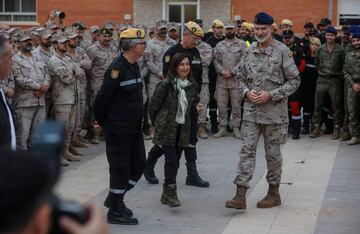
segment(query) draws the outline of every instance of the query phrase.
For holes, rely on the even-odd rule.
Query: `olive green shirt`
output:
[[[360,83],[360,54],[357,54],[356,51],[352,51],[346,55],[344,66],[344,75],[345,79],[348,83],[350,86],[355,83]]]
[[[327,47],[327,42],[325,44],[319,47],[315,60],[315,64],[318,70],[319,80],[318,78],[318,83],[338,83],[343,81],[343,67],[345,56],[344,48],[337,44],[335,44],[333,50],[329,51]]]

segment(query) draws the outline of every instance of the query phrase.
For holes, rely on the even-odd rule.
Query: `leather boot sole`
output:
[[[245,205],[243,204],[240,205],[232,204],[231,201],[227,201],[225,204],[226,209],[227,208],[230,208],[242,210],[246,210],[247,208],[246,203]]]
[[[108,215],[107,217],[107,221],[109,224],[113,224],[128,225],[138,225],[139,222],[138,221],[136,218],[124,219],[125,218],[112,217]]]
[[[103,204],[106,208],[110,208],[111,205],[109,199],[108,201],[107,197]],[[132,217],[133,215],[133,213],[129,208],[125,207],[127,214]]]
[[[269,208],[276,207],[281,205],[281,200],[278,200],[276,201],[271,204],[261,204],[259,201],[257,204],[257,208]]]

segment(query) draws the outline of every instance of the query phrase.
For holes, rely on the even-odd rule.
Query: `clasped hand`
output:
[[[260,105],[260,104],[264,104],[268,103],[271,99],[271,97],[270,93],[266,91],[261,91],[251,90],[246,93],[246,96],[250,102]]]

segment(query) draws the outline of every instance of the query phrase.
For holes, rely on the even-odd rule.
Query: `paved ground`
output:
[[[297,141],[289,140],[283,147],[284,164],[281,191],[283,203],[281,207],[263,210],[256,208],[256,202],[266,194],[267,186],[265,178],[266,168],[263,145],[259,144],[258,151],[256,172],[251,184],[251,189],[248,193],[248,209],[244,212],[224,208],[225,200],[232,198],[236,189],[232,183],[236,170],[236,165],[238,161],[239,141],[230,136],[225,138],[200,140],[198,144],[198,168],[201,176],[211,183],[210,188],[200,188],[185,186],[186,169],[182,158],[178,179],[178,196],[182,203],[182,207],[170,208],[159,202],[162,189],[162,184],[150,185],[142,178],[134,189],[128,193],[125,200],[127,205],[133,210],[140,223],[136,226],[128,226],[110,225],[111,233],[241,233],[308,234],[313,233],[330,234],[334,233],[358,234],[360,229],[360,146],[347,146],[343,143],[330,140],[328,136],[323,136],[315,140],[305,137]],[[108,192],[108,167],[104,151],[104,143],[81,151],[86,154],[81,162],[73,164],[64,170],[62,180],[58,186],[57,190],[63,197],[76,200],[80,202],[92,201],[101,205]],[[160,159],[155,170],[158,177],[162,182],[164,160]],[[148,151],[152,144],[147,140],[146,144]],[[104,216],[107,210],[103,208]]]

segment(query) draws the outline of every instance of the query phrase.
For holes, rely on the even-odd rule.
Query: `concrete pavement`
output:
[[[343,143],[330,140],[327,135],[314,140],[304,136],[298,141],[289,140],[283,147],[282,151],[284,160],[281,193],[283,203],[281,207],[263,210],[256,208],[256,202],[266,194],[267,186],[265,178],[266,168],[262,139],[258,147],[256,171],[248,195],[248,209],[244,211],[231,210],[224,207],[224,202],[234,196],[235,188],[232,182],[236,172],[236,167],[240,145],[238,140],[229,136],[224,138],[200,140],[198,144],[198,169],[201,176],[210,182],[210,188],[198,188],[184,185],[186,176],[185,162],[182,157],[178,177],[178,195],[183,206],[176,208],[170,208],[161,204],[159,200],[162,190],[162,185],[149,185],[143,177],[134,189],[126,195],[125,202],[134,212],[139,221],[139,225],[133,226],[110,225],[111,233],[272,233],[276,234],[289,233],[337,233],[358,234],[360,229],[360,161],[360,146],[347,146]],[[69,167],[64,169],[62,179],[56,190],[64,197],[81,202],[92,201],[101,205],[108,192],[108,168],[103,143],[81,151],[86,154],[81,162],[74,163]],[[163,181],[163,169],[164,161],[162,157],[158,162],[156,168],[156,173],[160,181]],[[147,151],[152,145],[151,141],[146,141]],[[104,216],[108,210],[103,208]]]

